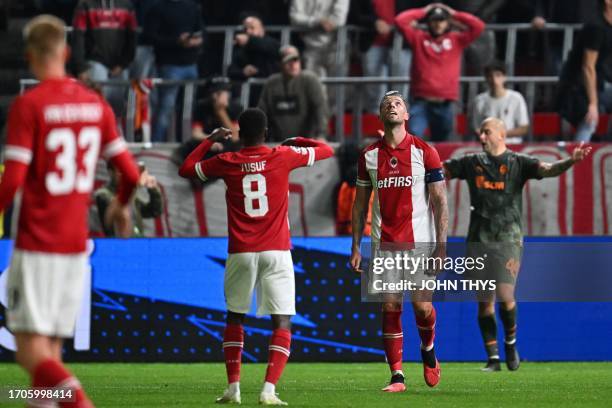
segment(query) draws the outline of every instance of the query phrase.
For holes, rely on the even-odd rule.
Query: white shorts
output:
[[[428,271],[423,262],[417,262],[431,255],[432,249],[430,244],[417,244],[417,248],[406,250],[388,250],[380,249],[379,244],[372,244],[372,256],[369,265],[368,294],[386,294],[415,293],[422,289],[427,281],[431,281],[436,279],[435,275],[428,275]],[[389,262],[389,265],[383,265],[384,261],[375,266],[375,259],[382,260],[390,259],[395,261],[399,257],[399,265],[395,262]]]
[[[295,315],[295,284],[293,263],[290,251],[264,251],[262,252],[250,252],[229,254],[226,264],[224,284],[224,289],[227,308],[230,312],[245,314],[249,312],[252,300],[253,290],[256,289],[257,309],[257,316],[274,314],[283,315]]]
[[[73,337],[84,288],[84,279],[88,264],[88,257],[86,253],[78,254],[57,254],[27,251],[15,249],[12,256],[7,279],[7,326],[14,333],[34,333],[54,337]]]

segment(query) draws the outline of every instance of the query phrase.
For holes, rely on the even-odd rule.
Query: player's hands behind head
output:
[[[207,139],[213,142],[219,142],[223,140],[230,139],[232,135],[232,131],[229,129],[222,127],[213,130]]]
[[[579,146],[574,149],[572,153],[572,160],[575,162],[579,162],[581,161],[591,152],[592,148],[591,146],[583,146],[586,144],[582,141]]]
[[[121,204],[117,197],[113,197],[104,215],[104,221],[106,226],[112,226],[115,236],[125,238],[131,237],[133,231],[130,208],[129,204]]]

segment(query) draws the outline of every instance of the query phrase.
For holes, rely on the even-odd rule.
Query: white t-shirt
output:
[[[480,125],[485,118],[490,117],[494,117],[503,120],[508,130],[514,129],[518,127],[529,125],[529,118],[526,103],[523,97],[520,93],[513,90],[507,89],[506,94],[502,97],[496,98],[491,96],[489,92],[478,94],[473,103],[471,111],[471,123],[472,129],[479,129]]]

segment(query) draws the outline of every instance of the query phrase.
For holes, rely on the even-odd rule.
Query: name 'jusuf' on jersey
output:
[[[241,168],[243,172],[247,173],[251,173],[260,172],[264,170],[266,165],[266,161],[262,161],[250,163],[241,163]]]

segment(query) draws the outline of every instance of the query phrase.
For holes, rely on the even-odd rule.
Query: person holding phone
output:
[[[151,8],[144,28],[147,38],[152,40],[159,77],[170,80],[192,80],[198,78],[197,61],[199,53],[204,41],[200,6],[192,0],[160,0]],[[153,142],[167,142],[167,132],[175,106],[182,105],[175,103],[180,87],[176,85],[161,85],[159,89],[159,96],[154,118],[152,137]]]

